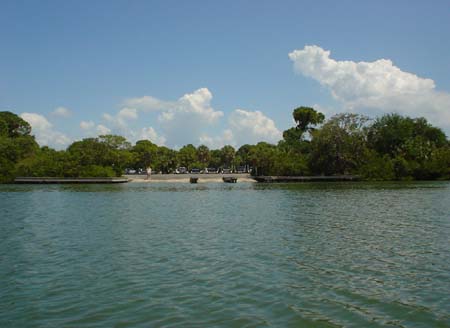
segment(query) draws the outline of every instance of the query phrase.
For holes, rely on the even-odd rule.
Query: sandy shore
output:
[[[189,183],[192,176],[198,178],[198,183],[212,183],[223,182],[222,177],[236,177],[238,182],[256,182],[247,174],[154,174],[147,179],[147,175],[125,175],[124,177],[128,178],[130,182],[139,183],[179,183]]]

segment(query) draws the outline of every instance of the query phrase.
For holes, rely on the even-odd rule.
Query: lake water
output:
[[[327,183],[287,185],[268,185],[247,183],[227,184],[161,184],[139,183],[120,185],[0,185],[0,327],[383,327],[450,327],[450,184],[446,182],[423,182],[419,183]]]

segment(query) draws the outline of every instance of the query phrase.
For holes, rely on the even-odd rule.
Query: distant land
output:
[[[180,170],[199,172],[204,170],[248,173],[254,176],[315,176],[356,175],[365,180],[445,180],[450,178],[450,143],[442,129],[431,125],[425,118],[412,118],[393,113],[372,119],[363,115],[351,113],[338,114],[326,120],[324,114],[310,107],[298,107],[293,112],[295,126],[283,132],[283,138],[277,145],[261,142],[254,145],[245,144],[237,149],[229,145],[216,149],[210,149],[204,145],[195,146],[190,143],[177,150],[155,144],[149,140],[139,140],[133,145],[120,135],[102,135],[73,142],[67,149],[58,151],[46,146],[40,147],[34,138],[30,124],[14,113],[5,111],[0,113],[0,183],[10,183],[17,177],[119,177],[128,172],[151,172],[161,174],[175,173]]]

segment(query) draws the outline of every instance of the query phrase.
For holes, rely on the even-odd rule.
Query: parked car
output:
[[[232,169],[228,168],[223,168],[222,170],[222,174],[228,174],[233,173]]]
[[[247,173],[247,170],[245,166],[239,166],[236,171],[236,173]]]
[[[184,174],[188,173],[188,171],[186,167],[180,167],[175,170],[175,174]]]
[[[209,168],[206,168],[205,173],[211,173],[209,174],[214,173],[218,173],[218,169],[216,168],[212,168],[213,167]]]
[[[192,168],[190,173],[194,174],[198,174],[201,173],[201,170],[197,168]]]

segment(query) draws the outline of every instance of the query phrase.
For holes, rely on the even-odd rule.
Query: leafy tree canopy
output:
[[[356,169],[363,161],[366,153],[365,132],[365,125],[369,119],[362,115],[347,113],[334,116],[323,125],[321,129],[313,132],[310,167],[316,173],[329,175],[336,174],[347,174],[354,173]]]
[[[31,131],[31,127],[30,124],[17,115],[8,111],[2,111],[0,114],[0,134],[12,138],[22,136],[30,135]]]
[[[297,125],[297,129],[303,132],[314,130],[313,126],[320,124],[324,121],[325,117],[322,113],[318,112],[310,107],[302,107],[304,106],[294,109],[293,114],[293,118]]]
[[[416,138],[421,138],[430,145],[434,146],[441,147],[447,144],[446,137],[442,130],[429,124],[425,118],[421,118],[413,119],[409,117],[405,117],[394,113],[377,118],[374,123],[369,129],[368,134],[368,141],[371,147],[372,147],[381,154],[388,154],[393,157],[400,152],[407,142],[409,140]]]
[[[131,143],[126,140],[127,139],[122,136],[116,135],[100,135],[97,140],[101,143],[103,143],[108,147],[115,150],[127,150],[131,148]]]
[[[154,172],[170,173],[180,166],[191,168],[249,166],[253,168],[252,173],[258,175],[358,174],[366,179],[381,180],[406,179],[450,179],[450,145],[442,130],[429,124],[425,118],[410,118],[395,114],[388,114],[371,121],[365,116],[352,113],[345,113],[334,116],[323,124],[324,115],[308,107],[301,107],[294,110],[293,115],[297,125],[284,131],[282,140],[277,145],[261,142],[255,145],[243,145],[236,151],[230,144],[219,149],[210,149],[203,144],[196,148],[191,144],[184,146],[178,151],[156,145],[148,140],[139,140],[133,147],[123,136],[111,135],[102,135],[96,138],[87,138],[73,143],[64,151],[56,151],[48,147],[39,148],[31,133],[31,126],[15,114],[8,112],[0,112],[0,182],[11,182],[16,175],[77,177],[94,176],[111,176],[123,174],[125,168],[145,168],[151,166]],[[307,132],[309,138],[304,137]]]
[[[207,165],[210,159],[210,151],[208,147],[204,145],[200,145],[197,149],[197,157],[198,161],[204,165]]]
[[[237,152],[235,150],[232,146],[228,145],[227,145],[220,149],[221,152],[221,156],[223,164],[227,167],[231,167],[231,165],[235,157],[235,153]]]

